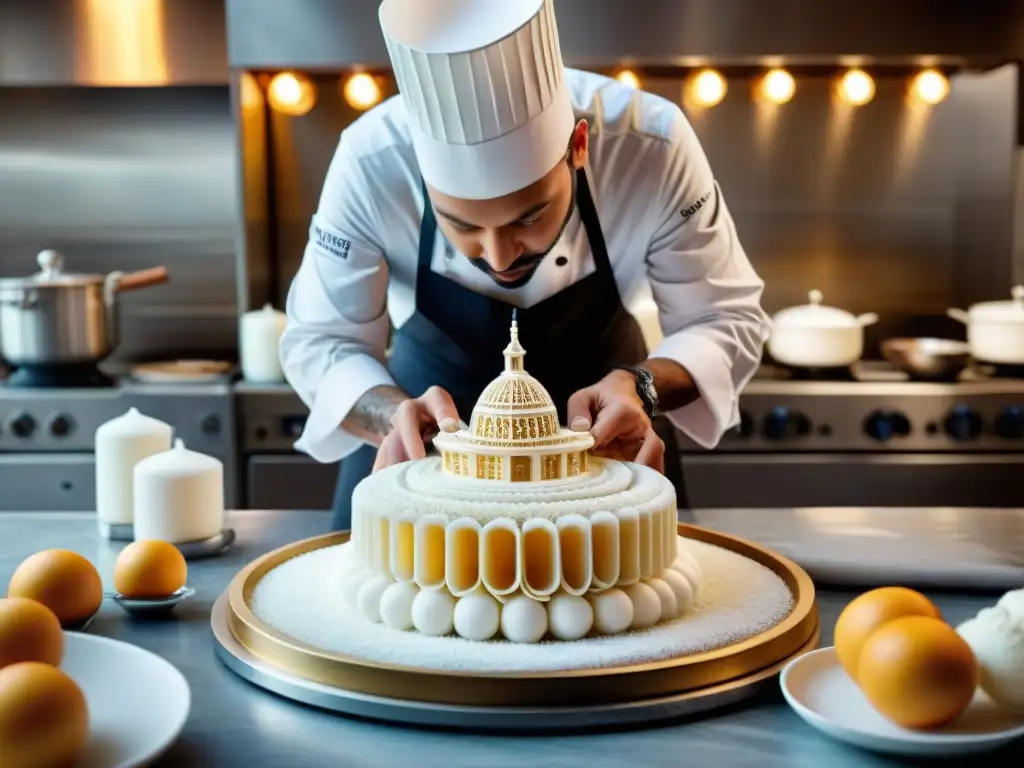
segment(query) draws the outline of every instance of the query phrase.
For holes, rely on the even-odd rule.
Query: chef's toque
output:
[[[509,194],[536,182],[552,170],[567,151],[575,120],[560,53],[553,0],[383,0],[378,14],[405,109],[421,173],[427,183],[447,195],[463,199],[490,199]]]

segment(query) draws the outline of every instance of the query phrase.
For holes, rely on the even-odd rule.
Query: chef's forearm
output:
[[[691,375],[681,364],[673,360],[666,358],[653,357],[646,360],[638,366],[653,374],[654,380],[654,387],[658,397],[658,411],[663,412],[674,411],[691,403],[699,397],[699,392]]]
[[[391,420],[399,404],[408,399],[409,395],[397,387],[389,385],[380,385],[369,390],[358,400],[342,423],[342,427],[352,434],[374,445],[379,445],[391,429]]]

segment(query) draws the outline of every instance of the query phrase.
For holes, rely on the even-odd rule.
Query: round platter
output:
[[[764,566],[784,582],[792,594],[792,608],[784,618],[762,632],[721,647],[655,662],[574,670],[500,673],[432,670],[374,661],[322,649],[288,636],[263,622],[250,607],[253,594],[262,577],[293,558],[348,541],[349,532],[332,533],[293,543],[256,559],[236,575],[227,592],[218,643],[222,657],[240,674],[267,688],[266,678],[307,680],[323,694],[326,688],[352,700],[369,697],[411,706],[437,705],[460,708],[533,710],[550,713],[555,709],[603,708],[607,710],[639,703],[724,694],[732,683],[743,688],[761,673],[771,677],[785,661],[817,644],[818,618],[814,587],[808,575],[792,562],[751,542],[695,526],[679,525],[679,535],[724,549]],[[252,672],[258,665],[259,675],[240,672],[240,665]],[[232,653],[231,646],[243,649],[245,653]],[[243,659],[257,659],[255,667]],[[216,613],[213,630],[218,634]]]
[[[211,622],[218,655],[228,668],[244,679],[270,692],[301,703],[347,715],[409,725],[495,732],[577,730],[600,727],[636,725],[683,717],[738,703],[774,685],[777,674],[792,660],[817,647],[819,639],[817,622],[806,643],[789,656],[766,668],[721,684],[674,695],[616,704],[567,707],[486,707],[426,702],[402,698],[392,698],[356,692],[318,682],[290,673],[255,655],[239,642],[229,627],[229,599],[226,591],[215,603]]]

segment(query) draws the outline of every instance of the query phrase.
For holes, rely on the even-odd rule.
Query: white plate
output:
[[[65,652],[61,667],[81,688],[87,700],[90,722],[90,739],[79,765],[83,768],[130,768],[147,765],[162,755],[180,735],[189,713],[191,696],[188,683],[178,670],[160,657],[133,645],[102,637],[65,632]]]
[[[959,719],[945,728],[937,731],[915,731],[902,728],[887,720],[874,709],[840,664],[834,648],[830,646],[802,655],[788,664],[779,677],[784,698],[805,722],[831,737],[869,750],[907,756],[939,756],[960,755],[995,749],[1024,735],[1024,717],[998,710],[987,696],[979,691],[972,703]]]

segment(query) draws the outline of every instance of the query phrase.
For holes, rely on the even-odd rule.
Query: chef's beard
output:
[[[522,287],[532,279],[544,258],[551,252],[560,241],[571,218],[575,208],[577,185],[577,170],[570,165],[571,181],[571,192],[569,204],[565,216],[557,234],[547,249],[541,252],[524,253],[508,266],[504,272],[515,272],[528,267],[523,276],[513,281],[504,281],[495,276],[503,273],[493,269],[484,258],[470,259],[471,263],[481,271],[490,276],[497,285],[506,289],[514,289]]]

